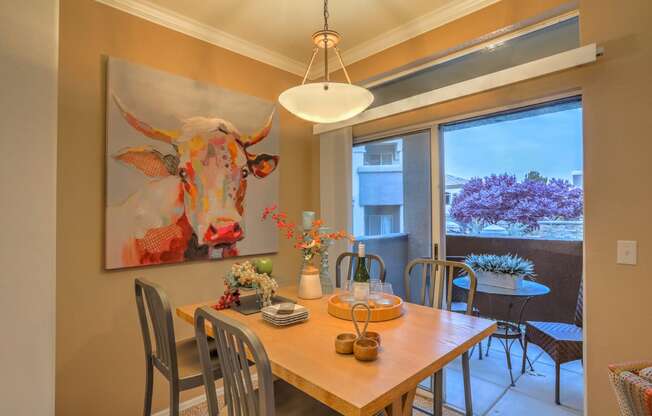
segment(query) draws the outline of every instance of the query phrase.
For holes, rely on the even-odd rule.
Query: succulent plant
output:
[[[484,271],[505,274],[509,275],[515,278],[524,276],[535,277],[534,265],[531,261],[512,254],[505,255],[483,254],[471,254],[465,258],[465,262],[469,267],[475,271]]]

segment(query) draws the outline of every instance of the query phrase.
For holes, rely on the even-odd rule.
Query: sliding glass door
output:
[[[400,296],[404,296],[403,272],[406,265],[412,259],[422,257],[430,258],[433,254],[432,189],[432,156],[431,129],[422,131],[355,143],[352,150],[352,215],[353,233],[357,240],[366,244],[368,252],[380,255],[386,264],[388,282],[392,283],[395,293]]]

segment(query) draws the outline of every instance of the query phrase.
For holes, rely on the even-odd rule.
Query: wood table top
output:
[[[298,303],[310,309],[310,318],[307,322],[287,327],[276,327],[263,321],[259,313],[246,316],[232,310],[219,311],[245,324],[261,339],[271,362],[274,375],[284,380],[325,404],[345,415],[371,415],[383,409],[398,397],[416,388],[419,382],[439,370],[483,339],[492,334],[497,327],[493,321],[406,303],[404,316],[390,321],[370,323],[368,330],[379,332],[381,336],[381,347],[378,360],[371,362],[359,362],[351,355],[340,355],[335,352],[334,340],[337,335],[344,332],[355,333],[353,322],[336,318],[327,313],[328,296],[315,300],[298,299]],[[214,300],[206,302],[178,307],[176,311],[178,316],[188,323],[193,324],[194,312],[198,307],[215,304]],[[296,290],[292,288],[281,288],[278,294],[296,299]]]

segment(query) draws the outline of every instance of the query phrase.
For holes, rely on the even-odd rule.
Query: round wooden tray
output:
[[[371,309],[371,322],[375,322],[386,321],[398,318],[404,313],[404,304],[401,298],[397,296],[384,294],[383,297],[392,300],[393,305],[377,305],[372,301],[368,302]],[[342,302],[339,297],[339,294],[334,294],[328,300],[328,313],[338,318],[351,321],[352,320],[351,311],[351,304],[347,302]],[[355,311],[357,320],[364,322],[366,319],[367,312],[363,309],[358,309]]]

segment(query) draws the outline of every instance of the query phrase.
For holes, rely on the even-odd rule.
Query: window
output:
[[[365,146],[364,161],[364,165],[389,165],[398,164],[399,159],[399,155],[397,143],[383,143],[379,144],[372,144]]]
[[[400,205],[393,205],[389,206],[365,206],[364,213],[365,235],[370,236],[386,235],[400,232]]]
[[[441,127],[445,151],[446,231],[448,235],[464,235],[484,237],[505,237],[556,240],[583,240],[582,139],[582,109],[579,97],[543,105],[447,125]]]

